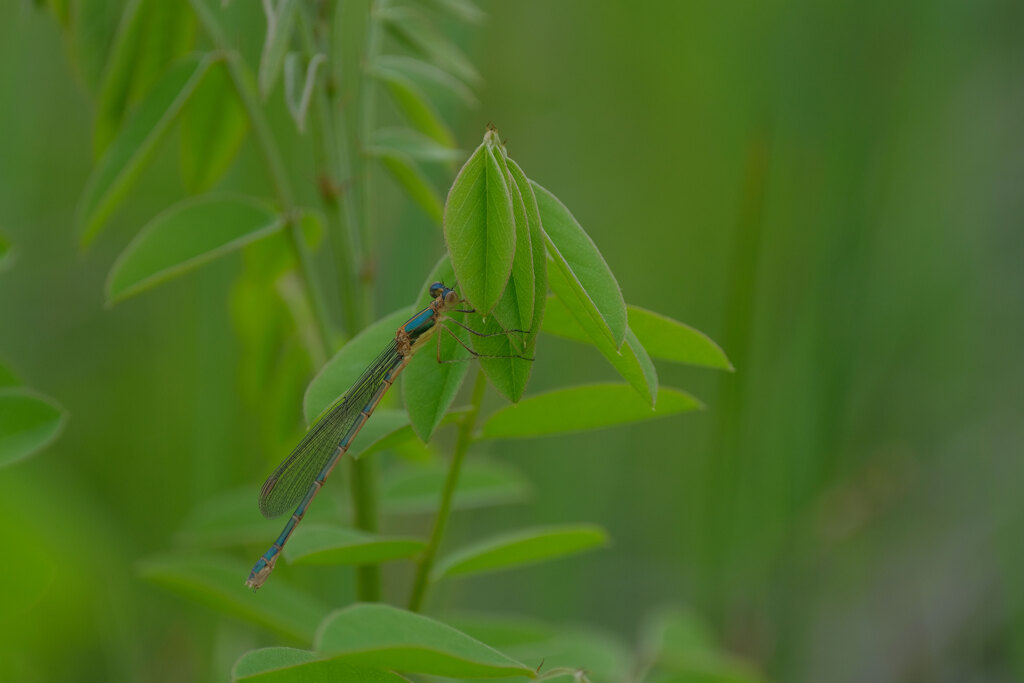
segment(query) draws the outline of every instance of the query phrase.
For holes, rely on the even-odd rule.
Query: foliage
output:
[[[190,194],[141,226],[109,270],[107,303],[121,302],[231,252],[242,250],[247,264],[234,286],[236,326],[254,347],[250,372],[269,377],[267,367],[296,345],[318,373],[306,388],[303,410],[312,425],[339,399],[405,320],[430,302],[426,285],[439,280],[454,285],[468,309],[439,333],[437,351],[416,354],[403,378],[404,409],[377,409],[351,450],[353,527],[327,520],[302,524],[283,554],[290,565],[358,565],[358,597],[375,600],[381,564],[411,559],[417,563],[408,610],[364,601],[330,613],[326,602],[275,576],[257,598],[239,591],[245,566],[220,552],[225,546],[254,544],[270,527],[250,518],[256,507],[232,492],[195,509],[179,537],[182,547],[143,562],[140,575],[219,611],[258,625],[312,650],[278,647],[249,651],[235,665],[235,680],[308,680],[310,676],[402,681],[396,672],[447,677],[588,680],[758,680],[758,674],[725,654],[710,637],[684,640],[676,634],[700,621],[690,614],[658,615],[649,627],[645,648],[633,655],[614,638],[583,628],[565,627],[506,638],[522,626],[512,617],[465,623],[461,629],[418,614],[435,584],[460,577],[512,569],[602,547],[610,541],[606,530],[586,523],[520,528],[439,554],[451,509],[522,501],[530,486],[517,470],[465,458],[470,448],[497,439],[531,438],[650,421],[698,409],[701,402],[677,388],[660,386],[653,359],[732,370],[724,352],[704,334],[665,316],[628,304],[606,259],[567,207],[520,168],[492,126],[458,172],[443,203],[434,181],[461,158],[434,94],[472,103],[480,77],[472,62],[437,27],[442,18],[474,23],[483,15],[469,0],[435,0],[422,8],[379,0],[370,4],[365,25],[365,68],[354,91],[360,120],[347,121],[337,95],[347,68],[336,45],[343,4],[264,0],[266,30],[255,70],[225,38],[225,10],[206,0],[106,2],[104,17],[120,9],[120,20],[87,27],[82,14],[53,9],[67,27],[84,82],[95,98],[93,142],[98,161],[81,196],[76,223],[83,247],[98,240],[164,143],[177,131],[182,184]],[[373,255],[371,161],[389,174],[411,202],[442,227],[447,253],[427,277],[416,302],[370,322],[364,274]],[[540,332],[595,346],[624,382],[565,386],[528,395]],[[0,389],[0,463],[10,462],[44,446],[60,429],[64,416],[53,403],[21,389]],[[312,126],[319,148],[314,164],[319,196],[295,191],[285,167],[282,133],[267,112],[279,82],[296,131]],[[421,513],[430,497],[439,502],[430,538],[379,533],[372,456],[387,450],[405,456],[382,487],[381,504],[392,512]],[[238,194],[217,190],[248,139],[262,157],[270,189]],[[432,447],[435,431],[450,423],[458,431],[448,467],[439,466]],[[340,294],[334,305],[317,270],[322,236],[331,255]],[[377,85],[387,90],[402,122],[378,126]],[[251,303],[276,294],[293,320],[276,319]],[[480,369],[467,406],[455,406],[471,363],[476,355]],[[511,404],[482,416],[485,380]]]

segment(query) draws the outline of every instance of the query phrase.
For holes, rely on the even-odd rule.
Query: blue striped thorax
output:
[[[447,307],[458,303],[458,297],[452,288],[448,288],[442,282],[434,282],[429,288],[429,292],[433,300],[429,306],[418,313],[403,325],[403,330],[408,334],[410,342],[415,342],[418,338],[436,325],[438,316]]]

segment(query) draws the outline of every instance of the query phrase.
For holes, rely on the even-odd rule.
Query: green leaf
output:
[[[518,185],[510,175],[508,161],[505,156],[504,149],[499,147],[495,153],[496,158],[507,187],[512,209],[513,227],[515,234],[515,247],[509,279],[502,295],[493,312],[494,317],[504,329],[530,331],[532,327],[534,308],[534,266],[530,227],[525,202]],[[490,174],[488,176],[488,187],[492,185]],[[521,348],[522,344],[513,344],[516,348]]]
[[[118,301],[273,233],[281,229],[285,223],[269,206],[257,200],[239,196],[208,195],[183,201],[167,209],[144,227],[117,259],[109,275],[106,288],[108,303]]]
[[[178,545],[189,548],[218,548],[251,543],[258,544],[276,537],[282,525],[279,520],[270,520],[257,513],[257,487],[245,486],[218,495],[197,505],[192,509],[175,536],[175,540]],[[312,506],[310,514],[317,510],[317,506]]]
[[[553,294],[548,297],[547,310],[541,331],[557,337],[595,346],[593,339],[583,328],[559,297]],[[610,342],[606,346],[611,352],[616,353]],[[563,276],[558,275],[563,279],[562,287],[566,287]]]
[[[525,566],[578,553],[607,545],[609,539],[604,529],[595,525],[581,524],[540,527],[520,530],[487,538],[455,551],[438,561],[432,575],[434,581],[446,577],[489,572]]]
[[[683,323],[640,307],[628,305],[629,326],[651,356],[660,359],[693,365],[724,369],[731,371],[734,369],[722,349],[705,334]]]
[[[0,389],[0,467],[7,466],[32,455],[50,444],[61,432],[66,421],[66,412],[51,399],[26,388],[8,386]],[[0,373],[7,375],[5,382],[16,381],[10,373]]]
[[[347,453],[351,457],[358,459],[364,455],[379,451],[386,447],[390,443],[394,443],[398,434],[412,435],[409,418],[406,411],[390,409],[377,408],[362,428]]]
[[[316,650],[322,654],[343,656],[344,661],[373,668],[384,667],[399,671],[460,678],[481,677],[492,678],[522,676],[532,679],[537,677],[533,670],[486,645],[444,624],[424,616],[381,604],[357,604],[332,613],[321,625],[317,633]]]
[[[413,357],[404,373],[402,387],[404,402],[409,414],[413,428],[422,441],[427,442],[444,419],[461,386],[469,367],[467,360],[470,355],[463,345],[468,334],[464,329],[456,325],[452,327],[435,328],[436,341],[431,341]],[[430,299],[427,291],[431,283],[438,281],[452,284],[454,276],[450,262],[447,257],[441,257],[422,287],[416,310],[426,307]],[[463,315],[449,312],[448,317],[460,321]]]
[[[497,615],[466,613],[457,613],[445,616],[445,622],[474,637],[495,647],[509,650],[526,645],[537,645],[545,643],[556,636],[557,630],[545,623],[532,618],[513,615]]]
[[[766,679],[746,662],[720,648],[709,626],[692,611],[679,609],[663,609],[650,616],[642,629],[641,648],[644,658],[670,674],[657,680],[668,682],[700,681],[710,683],[757,683]]]
[[[569,286],[567,293],[573,295],[564,302],[572,310],[581,312],[591,319],[595,325],[585,327],[589,335],[598,330],[601,335],[607,336],[617,349],[624,343],[627,324],[626,307],[618,283],[597,247],[565,206],[550,192],[531,180],[537,200],[549,254]]]
[[[357,459],[385,450],[392,450],[401,456],[413,451],[427,450],[427,446],[418,437],[410,421],[408,412],[404,410],[385,410],[385,415],[392,415],[391,423],[372,429],[366,436],[361,432],[353,449],[349,451]],[[454,409],[445,413],[439,425],[452,424],[465,415],[467,409]],[[366,431],[377,418],[378,409],[362,431]],[[429,450],[426,459],[430,459]]]
[[[529,397],[518,404],[505,407],[492,414],[482,428],[482,438],[514,438],[544,436],[597,429],[665,417],[701,408],[702,404],[690,395],[673,388],[659,389],[657,409],[653,409],[632,391],[629,386],[621,384],[594,384],[569,387]]]
[[[217,556],[180,555],[150,558],[140,563],[139,570],[142,577],[221,612],[254,623],[293,640],[304,642],[310,642],[314,635],[314,625],[323,619],[328,611],[321,603],[283,582],[276,579],[261,590],[258,597],[242,588],[250,567],[235,560]]]
[[[329,408],[337,402],[388,344],[395,338],[396,331],[414,312],[411,307],[395,311],[363,330],[340,349],[324,366],[309,384],[304,399],[304,413],[307,423],[311,425]]]
[[[298,4],[296,0],[276,0],[276,6],[267,18],[267,27],[260,62],[258,76],[260,94],[264,99],[268,97],[280,75],[288,48],[295,21]]]
[[[375,68],[384,71],[404,77],[407,81],[412,82],[428,96],[435,94],[442,96],[447,95],[453,95],[470,107],[476,107],[479,102],[471,89],[465,83],[434,64],[406,55],[380,55],[374,61]]]
[[[325,565],[366,565],[413,557],[422,551],[427,543],[418,538],[379,535],[332,525],[302,524],[286,546],[284,551],[289,563]]]
[[[571,310],[564,305],[566,301],[574,301],[571,287],[562,272],[557,268],[550,268],[549,283],[556,296],[549,300],[542,328],[545,332],[570,331],[566,334],[552,333],[593,344],[617,371],[651,406],[655,405],[658,387],[657,372],[646,350],[627,326],[625,342],[618,351],[606,336],[595,330],[597,323],[590,317],[578,309]]]
[[[539,330],[538,323],[543,319],[546,305],[548,287],[546,250],[539,209],[536,197],[530,182],[514,160],[508,158],[507,165],[511,179],[511,183],[518,191],[524,203],[525,217],[529,231],[529,242],[532,253],[531,265],[532,263],[534,292],[528,299],[532,303],[533,309],[532,313],[523,313],[524,323],[529,320],[527,328],[533,331],[528,341],[525,355],[532,355],[531,337],[534,340]],[[517,244],[523,244],[520,240]]]
[[[386,85],[396,104],[412,126],[444,146],[454,147],[454,136],[434,107],[427,96],[413,80],[404,74],[382,66],[376,66],[370,69],[370,75],[378,79]]]
[[[465,462],[459,477],[453,500],[453,509],[472,509],[524,501],[530,497],[532,490],[530,483],[519,471],[497,462],[473,460]],[[392,514],[417,514],[433,512],[438,504],[448,468],[439,464],[432,463],[424,466],[409,466],[397,468],[383,479],[380,492],[381,504],[385,511]]]
[[[515,162],[502,156],[501,161],[506,165],[509,186],[512,194],[517,235],[517,245],[509,284],[494,311],[493,317],[484,321],[479,331],[489,336],[472,336],[471,340],[475,350],[480,356],[481,367],[491,383],[512,402],[517,402],[524,394],[532,369],[535,349],[538,330],[537,322],[543,319],[546,301],[547,285],[545,249],[535,197],[527,179]],[[501,334],[507,330],[526,330],[526,333]]]
[[[207,548],[218,549],[249,544],[262,545],[277,537],[282,528],[282,521],[275,519],[268,519],[257,513],[257,495],[259,488],[255,483],[221,493],[199,503],[191,510],[174,537],[175,544],[181,548],[194,549]],[[337,511],[326,505],[315,505],[308,508],[303,524],[325,524],[338,523]]]
[[[450,622],[472,635],[498,647],[518,660],[530,663],[543,662],[541,669],[546,675],[542,680],[571,682],[581,680],[573,675],[577,672],[585,671],[589,680],[597,682],[631,680],[629,673],[633,658],[627,645],[618,637],[599,629],[576,626],[563,626],[556,629],[520,618],[498,617],[482,621],[471,616],[467,621],[456,617]]]
[[[78,207],[76,220],[81,243],[86,246],[95,238],[108,218],[150,158],[158,143],[166,134],[212,65],[220,57],[208,55],[189,57],[172,66],[139,104],[130,118],[126,121],[90,176]]]
[[[15,259],[16,253],[11,244],[1,233],[0,236],[0,272],[11,266]]]
[[[385,21],[386,28],[400,42],[423,56],[426,60],[470,83],[478,83],[482,80],[479,73],[468,58],[449,40],[423,19],[421,15],[410,8],[390,6],[377,15]]]
[[[72,63],[89,92],[94,94],[99,88],[103,71],[108,61],[121,14],[122,0],[76,0],[71,6],[70,14]],[[67,15],[67,5],[63,3],[61,8],[54,2],[54,13]]]
[[[192,100],[184,111],[180,129],[179,164],[182,180],[187,191],[193,194],[204,192],[215,186],[233,162],[248,132],[249,121],[225,64],[221,63],[214,66],[194,94]]]
[[[532,343],[524,350],[522,338],[526,337],[532,342],[529,335],[508,331],[492,316],[484,321],[473,319],[473,330],[479,334],[469,336],[481,368],[490,383],[511,402],[518,402],[525,391],[533,366],[532,354],[535,344]]]
[[[447,246],[462,295],[467,299],[481,316],[488,316],[502,295],[510,276],[516,245],[516,234],[511,195],[504,171],[496,158],[494,148],[498,143],[495,135],[489,130],[484,140],[459,172],[448,195],[444,217],[444,229]]]
[[[194,18],[187,4],[178,0],[131,0],[125,8],[103,77],[97,103],[93,134],[94,153],[98,158],[114,138],[129,109],[146,94],[171,63],[185,55],[192,45],[194,33]]]
[[[550,672],[558,668],[565,668],[571,671],[585,671],[590,681],[628,681],[632,659],[629,647],[619,638],[600,629],[577,627],[562,627],[551,639],[541,645],[531,644],[508,649],[524,662],[544,661],[543,670]],[[553,678],[559,680],[571,681],[575,679]]]
[[[337,660],[320,660],[314,652],[282,647],[272,647],[246,652],[235,664],[232,674],[232,680],[241,683],[328,683],[332,682],[373,683],[401,683],[407,679],[392,672],[354,666],[346,662]]]
[[[410,157],[399,151],[376,148],[375,156],[399,185],[407,192],[410,197],[428,216],[436,224],[441,225],[443,209],[441,202],[436,191],[426,176]]]
[[[453,162],[461,158],[465,153],[461,150],[449,147],[439,143],[430,137],[410,128],[402,127],[386,127],[374,131],[370,147],[366,151],[370,156],[379,157],[392,153],[399,153],[412,160],[425,163],[444,163]]]

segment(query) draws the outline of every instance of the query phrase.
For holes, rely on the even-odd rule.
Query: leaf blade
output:
[[[610,539],[602,527],[590,524],[577,524],[540,527],[520,530],[487,538],[455,551],[438,561],[432,574],[432,580],[455,576],[490,572],[521,567],[605,546]]]
[[[404,74],[381,66],[376,66],[370,71],[370,75],[383,82],[406,119],[413,127],[446,147],[454,147],[454,136],[428,97],[414,81]]]
[[[394,150],[387,150],[378,148],[374,155],[394,179],[406,192],[416,205],[420,207],[435,224],[440,225],[442,221],[443,207],[436,191],[426,176],[413,160],[404,153]]]
[[[374,68],[394,74],[399,74],[422,89],[425,93],[434,94],[438,96],[454,96],[470,107],[477,107],[478,101],[472,90],[462,81],[438,66],[429,62],[406,55],[380,55],[373,62]]]
[[[372,156],[378,157],[392,151],[401,153],[412,160],[427,163],[444,163],[453,162],[463,157],[464,151],[443,145],[432,138],[414,129],[398,126],[379,128],[374,131],[371,144],[366,151]]]
[[[629,326],[653,357],[674,362],[733,371],[734,369],[723,350],[708,336],[698,330],[683,323],[663,315],[637,306],[630,305],[627,307],[629,318]]]
[[[405,683],[409,680],[392,672],[353,666],[343,661],[319,659],[316,653],[304,650],[282,647],[270,647],[244,653],[236,662],[232,671],[232,680],[241,683],[306,683],[312,681],[358,681],[362,683]]]
[[[564,330],[571,330],[570,337],[593,345],[631,386],[654,407],[657,398],[658,384],[657,371],[646,350],[627,326],[623,345],[617,350],[607,336],[595,329],[597,323],[584,311],[574,308],[570,309],[566,302],[573,303],[577,301],[563,272],[557,268],[552,268],[548,280],[551,288],[555,295],[549,302],[543,325],[544,331],[550,331],[554,327]]]
[[[395,336],[397,329],[416,311],[411,307],[405,307],[389,314],[363,330],[340,349],[320,370],[307,387],[303,403],[304,414],[307,424],[313,424],[320,415],[347,391],[368,365]]]
[[[454,510],[472,509],[526,501],[532,493],[532,486],[522,473],[501,463],[476,460],[464,462],[451,503]],[[436,509],[448,471],[446,467],[434,463],[424,466],[404,467],[390,473],[382,480],[380,494],[382,508],[389,514],[418,514],[429,513]]]
[[[449,40],[436,30],[417,13],[409,8],[392,6],[378,14],[385,22],[386,27],[395,38],[423,56],[426,61],[454,74],[468,83],[478,83],[482,80],[480,74],[469,59]]]
[[[488,417],[481,430],[482,438],[519,438],[554,435],[621,425],[669,416],[698,409],[702,406],[695,398],[679,390],[668,387],[659,389],[657,410],[653,409],[633,392],[630,386],[622,384],[592,384],[564,388],[529,397],[519,403],[500,409]]]
[[[423,442],[427,442],[444,419],[462,384],[469,369],[469,362],[438,362],[438,358],[444,361],[455,361],[468,359],[468,353],[463,345],[467,334],[461,327],[449,328],[435,327],[433,334],[438,335],[436,344],[430,343],[414,356],[403,374],[402,393],[414,431]],[[427,292],[430,284],[437,281],[452,282],[454,275],[449,259],[445,256],[438,261],[421,290],[416,310],[426,306],[430,298]],[[455,320],[461,320],[461,314],[451,313],[447,315]]]
[[[205,80],[200,84],[183,113],[180,129],[179,158],[179,168],[183,183],[187,191],[193,194],[204,192],[216,185],[230,167],[249,131],[249,120],[229,74],[226,64],[220,63],[213,67]]]
[[[250,568],[235,560],[213,555],[199,555],[179,556],[165,555],[149,558],[140,563],[139,572],[142,577],[209,606],[297,641],[310,642],[314,635],[312,624],[318,623],[327,613],[327,609],[319,602],[282,581],[275,581],[260,592],[260,600],[253,600],[247,591],[240,590]]]
[[[489,336],[473,336],[471,340],[476,352],[481,355],[479,360],[481,368],[493,386],[514,403],[519,401],[525,392],[532,370],[539,322],[544,317],[547,297],[547,275],[545,251],[539,214],[533,192],[525,175],[514,161],[502,156],[513,198],[514,215],[516,223],[516,247],[509,284],[494,311],[494,315],[483,322],[481,332]],[[506,332],[509,330],[526,330],[526,333]]]
[[[305,524],[299,528],[286,546],[284,551],[289,564],[341,565],[369,565],[413,557],[422,551],[426,544],[422,539],[404,536],[388,536],[324,524]]]
[[[264,41],[258,71],[258,83],[261,96],[264,100],[268,97],[280,75],[283,66],[296,16],[297,0],[279,0],[267,19],[267,30]]]
[[[575,304],[580,310],[585,311],[594,324],[593,329],[608,337],[618,350],[624,341],[627,322],[626,306],[618,283],[597,247],[568,209],[548,190],[531,180],[537,201],[549,254],[570,287],[572,301],[566,301],[567,305]],[[588,325],[588,334],[592,332]]]
[[[182,201],[166,210],[147,224],[118,257],[109,274],[106,287],[107,301],[111,303],[121,300],[275,232],[283,228],[284,220],[263,202],[242,196],[208,195]]]
[[[220,57],[208,55],[187,57],[172,66],[139,104],[132,115],[121,128],[90,176],[78,206],[76,220],[80,243],[85,247],[92,242],[150,158],[157,145],[164,137],[211,66]]]
[[[0,389],[0,468],[11,465],[35,454],[54,441],[61,434],[67,419],[65,411],[51,399],[24,387],[9,386]]]
[[[130,108],[143,97],[164,72],[169,65],[186,54],[191,46],[194,33],[194,18],[186,3],[169,0],[134,0],[126,5],[105,67],[96,105],[96,114],[93,129],[94,154],[99,157],[113,139]]]
[[[516,235],[511,196],[503,170],[497,159],[493,148],[497,143],[492,131],[488,131],[483,142],[474,152],[458,174],[447,197],[444,214],[444,230],[447,247],[462,296],[467,299],[481,316],[489,315],[502,296],[511,273],[516,246]]]
[[[320,626],[316,640],[316,650],[322,654],[340,658],[354,664],[373,667],[384,666],[394,670],[460,678],[525,676],[532,679],[537,677],[535,671],[447,625],[424,616],[381,604],[358,604],[333,612]]]

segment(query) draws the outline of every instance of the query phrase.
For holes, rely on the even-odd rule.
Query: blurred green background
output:
[[[477,111],[458,114],[458,143],[471,150],[491,120],[524,170],[569,205],[603,252],[630,301],[697,326],[724,346],[736,374],[661,365],[661,383],[687,388],[708,403],[706,412],[638,427],[493,446],[490,454],[526,470],[538,489],[530,504],[456,515],[447,544],[516,525],[590,520],[607,526],[615,542],[609,550],[551,564],[444,586],[431,600],[432,613],[466,607],[593,624],[633,642],[643,614],[662,603],[688,605],[708,619],[729,649],[755,662],[777,681],[1024,681],[1024,394],[1024,230],[1024,5],[1017,0],[866,2],[627,3],[535,0],[485,4],[490,20],[463,40],[486,80]],[[0,676],[16,680],[218,680],[243,650],[275,642],[272,637],[139,580],[136,561],[165,549],[195,503],[230,488],[258,485],[299,429],[301,383],[271,405],[292,432],[266,444],[266,413],[239,398],[245,354],[229,313],[229,288],[243,261],[236,255],[110,309],[103,306],[103,282],[111,263],[140,225],[182,193],[172,138],[94,248],[80,253],[72,229],[75,206],[91,167],[91,105],[68,60],[58,23],[26,2],[0,3],[0,231],[18,247],[18,261],[0,276],[0,356],[30,385],[57,399],[71,414],[64,436],[39,456],[0,472],[0,587]],[[409,302],[443,248],[442,236],[407,203],[379,212],[377,315]],[[544,337],[531,390],[614,377],[597,353]],[[248,141],[226,184],[250,188],[266,182]],[[307,171],[292,178],[302,194],[313,195],[315,179]],[[404,592],[408,577],[399,571],[391,585]],[[254,46],[262,29],[255,6]],[[382,179],[383,197],[399,195]]]

